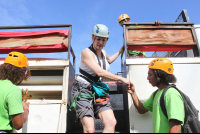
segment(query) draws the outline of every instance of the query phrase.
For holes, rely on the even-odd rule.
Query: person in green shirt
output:
[[[162,111],[162,110],[160,106],[160,99],[163,91],[169,84],[170,83],[174,83],[176,82],[176,78],[173,74],[173,64],[169,59],[163,58],[159,58],[152,60],[148,68],[149,68],[148,75],[147,79],[152,86],[158,88],[158,92],[156,94],[154,99],[153,100],[154,93],[143,103],[139,100],[135,90],[134,83],[133,85],[132,81],[129,87],[127,87],[127,91],[132,97],[134,104],[136,108],[140,114],[144,114],[149,111],[153,113],[153,129],[154,133],[180,133],[181,131],[181,127],[184,123],[185,114],[184,107],[184,103],[183,99],[180,94],[177,90],[173,88],[169,88],[166,93],[164,97],[164,101],[165,105],[167,111],[168,119],[166,117]]]
[[[4,62],[4,64],[0,65],[0,116],[0,133],[10,133],[14,132],[15,129],[18,130],[22,128],[24,123],[26,122],[28,118],[29,108],[29,103],[26,103],[22,101],[22,93],[20,88],[16,86],[20,84],[23,80],[27,81],[27,80],[30,76],[30,71],[28,68],[28,61],[27,57],[23,54],[18,52],[10,52],[6,58]]]
[[[128,52],[128,56],[131,57],[145,57],[145,53],[146,52],[142,51],[132,50],[134,51],[130,50]],[[126,14],[123,14],[119,16],[118,21],[121,27],[122,26],[123,28],[123,23],[128,22],[130,21],[130,17]],[[161,24],[163,22],[159,21],[155,21],[155,25],[157,26]],[[130,27],[141,27],[144,25],[133,25]],[[124,39],[123,40],[123,45],[124,43]],[[124,33],[123,36],[124,37]]]

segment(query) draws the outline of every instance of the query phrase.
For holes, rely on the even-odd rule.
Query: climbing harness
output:
[[[108,85],[106,83],[102,82],[93,82],[93,90],[95,91],[96,95],[100,97],[104,97],[108,96],[109,92],[109,88],[110,89]]]
[[[69,110],[72,111],[76,109],[76,104],[78,99],[79,100],[81,98],[89,99],[93,99],[95,97],[95,93],[91,94],[85,94],[81,93],[81,87],[89,90],[92,90],[92,86],[90,85],[84,84],[80,82],[76,81],[73,83],[73,86],[77,86],[78,89],[80,89],[80,91],[78,91],[74,97],[71,105]]]
[[[107,104],[108,104],[110,97],[110,95],[108,95],[108,96],[96,99],[95,101],[95,105],[99,106],[103,106]]]

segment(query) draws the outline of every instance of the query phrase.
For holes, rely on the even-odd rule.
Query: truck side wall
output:
[[[194,25],[195,29],[198,42],[199,43],[200,43],[200,25]],[[200,45],[200,44],[199,44],[199,45]]]

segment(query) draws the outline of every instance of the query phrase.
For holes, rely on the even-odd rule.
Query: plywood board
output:
[[[56,34],[57,33],[50,33],[52,34],[42,35],[29,36],[23,37],[14,37],[0,38],[0,47],[11,47],[28,46],[32,46],[47,45],[51,45],[63,43],[67,46],[68,46],[68,37]]]
[[[197,43],[193,28],[194,27],[188,26],[143,26],[139,27],[127,27],[126,30],[126,35],[127,45],[197,45]]]

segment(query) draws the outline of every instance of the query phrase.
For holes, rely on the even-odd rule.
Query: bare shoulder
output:
[[[82,49],[81,56],[84,57],[93,57],[94,56],[92,52],[88,49],[84,49],[83,51]]]
[[[80,52],[83,54],[88,53],[90,51],[87,49],[85,49]]]
[[[107,52],[105,50],[101,50],[106,54],[107,56]]]

